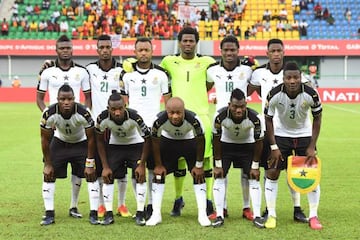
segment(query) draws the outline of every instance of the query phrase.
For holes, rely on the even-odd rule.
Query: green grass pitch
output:
[[[318,152],[323,162],[321,185],[321,197],[319,211],[319,217],[324,227],[322,231],[313,231],[306,224],[294,223],[292,219],[292,204],[284,173],[280,178],[279,194],[277,204],[278,225],[276,229],[256,229],[252,223],[241,218],[242,203],[239,170],[230,169],[229,182],[228,207],[230,216],[225,221],[224,227],[215,229],[210,227],[205,229],[197,223],[197,212],[191,180],[188,173],[184,194],[186,204],[181,217],[173,218],[169,216],[174,197],[173,182],[172,175],[167,178],[162,211],[163,223],[155,227],[137,227],[132,219],[116,217],[113,226],[93,226],[88,223],[88,214],[89,210],[87,188],[84,180],[81,192],[79,209],[84,216],[81,220],[68,217],[68,211],[70,199],[70,179],[57,181],[55,198],[56,224],[44,228],[39,225],[43,212],[43,203],[41,195],[42,171],[42,158],[41,153],[39,123],[41,114],[34,103],[18,104],[0,103],[0,190],[1,194],[0,207],[0,239],[186,239],[329,239],[360,239],[360,229],[357,224],[360,208],[360,195],[359,190],[360,178],[358,172],[360,168],[359,148],[360,144],[360,109],[359,104],[324,104],[322,127],[318,145]],[[133,214],[136,209],[132,188],[129,183],[127,197],[127,205]],[[303,195],[301,200],[302,206],[308,216],[307,197]],[[260,109],[258,104],[249,104],[256,109]],[[115,196],[114,206],[117,200]]]

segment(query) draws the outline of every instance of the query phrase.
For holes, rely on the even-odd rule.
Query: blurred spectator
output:
[[[307,29],[309,25],[308,24],[306,21],[307,20],[301,20],[299,25],[300,33],[301,36],[307,36]]]
[[[320,19],[321,21],[322,15],[322,7],[319,2],[314,6],[313,12],[314,10],[315,19]]]
[[[281,20],[285,20],[286,22],[288,14],[286,9],[284,8],[282,8],[279,13],[279,19]]]
[[[249,26],[246,31],[244,33],[244,39],[247,40],[251,37],[251,30]]]
[[[225,14],[225,5],[224,0],[216,0],[218,5],[220,15],[223,14]]]
[[[271,19],[271,11],[269,9],[265,9],[267,10],[264,10],[263,17],[262,19],[266,21],[270,21]]]
[[[308,71],[309,73],[304,76],[312,83],[312,85],[316,88],[320,87],[319,86],[318,81],[317,67],[316,63],[313,61],[311,61],[308,67]]]
[[[42,10],[48,10],[50,7],[50,0],[43,0],[42,3]]]
[[[0,89],[2,86],[2,82],[3,84],[1,77],[0,79]]]
[[[72,6],[68,6],[66,10],[66,13],[67,19],[74,21],[76,19],[75,14],[74,8]]]
[[[32,20],[32,22],[30,24],[29,28],[29,32],[38,32],[38,23],[36,21]]]
[[[277,9],[275,9],[274,12],[271,17],[271,20],[280,20],[279,14]]]
[[[242,34],[241,36],[241,30],[240,26],[237,26],[235,29],[234,35],[238,38],[241,39],[242,37],[241,38]]]
[[[212,4],[211,5],[211,20],[219,20],[219,7],[216,0],[214,0]]]
[[[25,8],[25,10],[26,14],[31,15],[35,14],[34,13],[34,9],[33,6],[29,3]]]
[[[292,0],[292,9],[295,14],[298,14],[300,11],[300,1],[298,0]]]
[[[54,11],[51,15],[51,22],[53,23],[57,22],[61,15],[59,10],[58,9],[54,10]]]
[[[19,6],[17,2],[15,2],[10,9],[11,10],[13,15],[18,15],[18,10]]]
[[[292,27],[291,22],[290,24],[288,20],[287,20],[285,21],[284,22],[284,31],[292,31]]]
[[[285,31],[285,27],[283,21],[278,21],[276,25],[276,30],[277,32],[281,31]]]
[[[206,9],[202,9],[200,13],[201,18],[200,19],[201,21],[205,21],[206,17],[207,19],[207,14],[205,10]]]
[[[299,30],[299,22],[296,20],[295,19],[291,25],[293,31],[295,31]]]
[[[79,0],[77,1],[78,5],[77,10],[77,15],[81,17],[84,16],[84,0]]]
[[[345,19],[350,23],[352,15],[352,14],[349,8],[346,8],[346,9],[344,13]]]
[[[3,18],[3,21],[1,23],[1,35],[4,36],[8,36],[9,28],[9,24],[6,19],[7,18]]]
[[[263,26],[264,26],[263,30],[267,32],[271,32],[271,25],[270,20],[265,20],[267,21],[263,21]]]
[[[309,10],[308,7],[307,0],[300,0],[300,5],[299,3],[300,9],[301,10]]]
[[[325,20],[329,17],[330,13],[328,9],[329,8],[325,8],[322,14],[322,18]]]
[[[329,25],[334,25],[335,21],[335,19],[331,13],[330,13],[327,19],[326,20]]]
[[[41,10],[39,5],[37,4],[35,4],[34,9],[34,11],[33,11],[35,15],[40,15],[41,14]]]
[[[47,30],[47,24],[45,20],[41,20],[39,23],[39,31],[42,32],[46,32]]]
[[[46,31],[51,32],[55,31],[54,26],[54,25],[51,20],[47,20],[46,23],[47,27]]]
[[[12,25],[14,27],[20,26],[21,24],[20,17],[17,15],[13,15],[11,19]]]
[[[206,35],[204,35],[208,38],[211,38],[212,36],[212,21],[211,21],[207,18],[206,17],[205,26],[205,31]]]
[[[65,33],[69,31],[69,26],[67,21],[66,20],[62,20],[61,22],[60,20],[60,32],[64,32]]]
[[[227,35],[227,31],[225,26],[224,25],[220,25],[222,26],[219,26],[218,34],[219,38],[223,39],[221,38],[223,38]]]
[[[14,78],[12,82],[12,87],[15,88],[19,88],[21,86],[21,82],[18,76],[14,76]]]

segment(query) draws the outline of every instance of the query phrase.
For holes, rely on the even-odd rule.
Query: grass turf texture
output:
[[[215,229],[211,227],[203,228],[197,222],[197,212],[191,180],[188,173],[185,183],[184,197],[186,204],[181,217],[175,218],[169,216],[174,199],[173,178],[170,174],[167,178],[162,210],[163,223],[155,227],[137,227],[133,219],[127,218],[115,217],[115,224],[108,226],[93,226],[88,223],[89,206],[86,182],[83,181],[80,198],[79,209],[85,218],[75,219],[68,216],[68,211],[70,200],[70,179],[57,180],[55,197],[56,223],[51,226],[43,227],[39,225],[43,211],[43,201],[41,196],[42,168],[39,127],[40,113],[35,104],[8,104],[0,103],[0,110],[0,178],[1,182],[0,190],[2,194],[0,202],[0,239],[301,239],[358,239],[360,235],[360,230],[357,224],[359,214],[360,198],[358,188],[360,178],[358,172],[360,166],[357,148],[360,144],[360,109],[359,104],[324,104],[323,120],[321,133],[318,143],[318,151],[323,163],[321,186],[321,197],[319,211],[319,217],[324,227],[322,231],[313,231],[306,224],[296,223],[292,220],[293,209],[289,191],[285,181],[285,173],[280,178],[279,192],[277,203],[277,210],[278,220],[276,229],[256,229],[251,222],[244,220],[241,216],[242,203],[239,170],[230,169],[229,180],[228,207],[230,216],[226,219],[224,227]],[[127,204],[131,212],[135,214],[136,206],[131,184],[128,184]],[[303,195],[301,202],[307,216],[308,214],[307,197]],[[257,104],[249,104],[257,110],[261,107]],[[118,199],[114,197],[114,211]],[[263,200],[263,209],[265,205]]]

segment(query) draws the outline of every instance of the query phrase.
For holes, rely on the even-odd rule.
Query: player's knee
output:
[[[270,169],[266,170],[266,176],[267,178],[272,180],[276,180],[278,179],[280,174],[280,170],[278,169]]]
[[[177,170],[174,172],[174,176],[177,177],[182,177],[186,176],[186,169],[180,169],[182,170]]]

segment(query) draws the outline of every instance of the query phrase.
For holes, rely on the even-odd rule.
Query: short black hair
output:
[[[185,34],[191,34],[195,35],[196,44],[199,40],[199,34],[197,30],[191,27],[185,27],[179,32],[178,37],[178,38],[179,43],[182,39],[182,36]]]
[[[63,42],[71,42],[71,41],[68,36],[64,34],[65,35],[62,35],[58,38],[56,43]]]
[[[65,84],[61,86],[58,91],[58,96],[60,92],[72,92],[74,94],[73,88],[68,84]]]
[[[269,48],[271,44],[281,44],[279,45],[284,46],[283,41],[279,39],[275,38],[271,39],[270,39],[267,44],[267,48]]]
[[[144,37],[140,37],[138,38],[137,38],[135,42],[135,46],[136,46],[138,42],[149,42],[152,47],[152,43],[150,38]]]
[[[109,96],[108,103],[108,105],[110,101],[118,101],[120,100],[121,102],[122,98],[120,94],[117,90],[113,89],[115,90],[112,90],[112,94]]]
[[[238,100],[240,100],[245,99],[245,95],[243,91],[238,88],[235,88],[231,93],[230,101],[234,98]]]
[[[286,62],[283,69],[283,73],[285,74],[285,71],[290,70],[296,70],[300,72],[301,72],[301,71],[297,63],[292,61],[290,62]]]
[[[228,36],[227,36],[222,40],[220,44],[220,47],[222,50],[223,44],[228,42],[231,43],[235,43],[238,49],[240,46],[238,40],[235,36],[231,35],[230,35]]]

